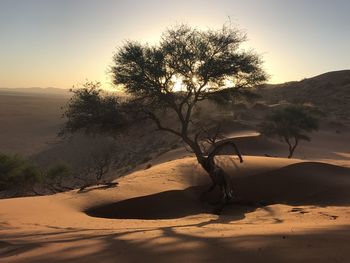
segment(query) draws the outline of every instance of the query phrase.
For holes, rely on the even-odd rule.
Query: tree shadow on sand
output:
[[[48,236],[43,239],[38,239],[35,233],[27,235],[25,239],[20,235],[3,235],[5,239],[10,238],[16,242],[17,246],[25,249],[0,254],[0,259],[21,263],[28,262],[85,262],[200,262],[321,262],[346,262],[350,255],[348,247],[350,232],[348,226],[341,226],[337,228],[308,231],[267,234],[232,235],[224,230],[214,230],[209,226],[203,229],[210,234],[206,236],[189,233],[188,228],[194,228],[195,233],[205,225],[201,224],[186,224],[173,226],[132,229],[125,229],[120,231],[85,229],[76,229],[72,235],[71,230],[61,229],[60,236],[55,232],[52,236]],[[40,253],[40,249],[52,246],[56,248],[50,253]],[[30,252],[29,257],[25,256],[26,252]]]

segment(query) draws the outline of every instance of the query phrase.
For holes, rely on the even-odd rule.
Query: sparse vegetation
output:
[[[318,119],[311,114],[304,108],[300,106],[288,106],[284,108],[276,111],[266,117],[266,121],[260,125],[260,131],[267,136],[275,136],[279,138],[288,144],[288,149],[289,151],[288,158],[292,158],[295,150],[301,140],[311,141],[311,139],[308,135],[308,133],[318,130],[319,123]]]
[[[52,192],[53,193],[64,192],[62,191],[72,190],[73,188],[72,186],[64,184],[65,181],[71,180],[73,176],[73,172],[71,168],[68,164],[62,163],[58,163],[53,165],[44,173],[43,174],[43,181],[41,187],[44,191],[48,190]]]
[[[104,148],[98,150],[86,160],[83,160],[79,169],[72,167],[68,164],[63,162],[59,162],[52,164],[45,168],[26,159],[18,155],[12,155],[0,154],[0,191],[6,192],[5,196],[39,195],[57,193],[79,188],[81,193],[87,188],[93,186],[101,185],[108,188],[116,186],[118,183],[112,181],[106,176],[115,162],[113,151],[108,151]]]
[[[46,170],[41,169],[40,167],[32,163],[28,160],[18,155],[12,155],[0,154],[0,191],[5,191],[9,192],[11,196],[20,196],[29,194],[40,195],[46,193],[55,193],[73,189],[72,187],[64,185],[64,181],[72,177],[72,171],[66,164],[60,163],[55,164]]]
[[[82,185],[80,188],[79,192],[83,192],[87,188],[92,186],[101,185],[108,187],[114,187],[119,183],[113,182],[105,178],[108,173],[116,160],[115,159],[115,149],[111,148],[113,147],[104,147],[101,149],[97,150],[91,155],[89,159],[80,170],[79,175],[75,177],[82,181]]]
[[[29,163],[28,161],[17,155],[10,155],[0,154],[0,191],[7,190],[11,190],[15,192],[26,191],[33,191],[34,185],[42,181],[43,179],[39,170],[37,167]]]

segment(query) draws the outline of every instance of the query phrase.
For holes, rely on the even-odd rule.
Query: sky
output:
[[[107,70],[112,64],[113,53],[127,40],[135,40],[143,42],[156,43],[163,31],[168,27],[184,22],[200,29],[220,29],[224,23],[230,22],[246,32],[249,38],[244,48],[251,48],[261,55],[264,61],[264,68],[270,76],[269,83],[278,83],[311,77],[325,72],[350,68],[350,1],[346,0],[221,0],[138,0],[0,0],[0,87],[47,87],[70,88],[74,85],[78,85],[88,80],[101,82],[107,88],[113,87]]]

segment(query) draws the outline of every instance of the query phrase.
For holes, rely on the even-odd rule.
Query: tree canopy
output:
[[[109,96],[104,93],[99,82],[86,82],[83,86],[83,88],[75,89],[71,89],[73,95],[64,109],[63,117],[67,120],[59,135],[64,135],[68,133],[73,133],[82,130],[89,133],[109,133],[118,131],[124,127],[126,122],[126,116],[121,108],[121,99],[116,96]]]
[[[129,94],[141,102],[143,111],[153,119],[157,109],[169,108],[176,112],[184,132],[187,130],[193,109],[199,101],[221,97],[220,102],[229,101],[241,89],[254,87],[266,80],[266,75],[262,69],[262,62],[259,56],[251,52],[246,52],[239,47],[246,39],[245,34],[234,28],[224,27],[220,30],[213,30],[201,31],[185,25],[176,27],[168,29],[163,35],[159,44],[152,46],[130,41],[120,48],[113,58],[114,64],[111,69],[114,84],[122,87]],[[157,128],[163,128],[159,124]],[[178,130],[177,134],[183,132]]]
[[[268,136],[274,136],[278,137],[283,140],[288,144],[289,148],[289,153],[288,158],[291,158],[300,140],[310,141],[311,139],[307,133],[318,130],[318,119],[311,114],[304,108],[300,106],[295,106],[291,105],[275,112],[267,116],[266,121],[262,123],[260,128],[262,133]]]

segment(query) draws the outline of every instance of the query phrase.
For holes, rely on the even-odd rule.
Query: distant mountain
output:
[[[50,87],[44,88],[37,87],[23,88],[10,88],[0,87],[0,95],[11,95],[32,96],[60,96],[69,97],[73,96],[69,89],[57,88]],[[104,90],[108,93],[122,96],[126,95],[121,92],[110,89],[108,90]]]
[[[337,71],[325,73],[311,78],[304,79],[300,81],[290,82],[282,84],[273,85],[269,84],[261,88],[259,92],[262,95],[263,99],[269,103],[279,103],[283,101],[296,104],[310,104],[315,106],[329,116],[333,116],[338,120],[350,121],[350,70],[343,70],[341,71]]]
[[[0,88],[0,95],[3,94],[12,95],[10,94],[19,95],[48,95],[69,96],[71,95],[68,89],[55,88],[51,87],[45,88],[33,87],[29,87],[31,88]]]

